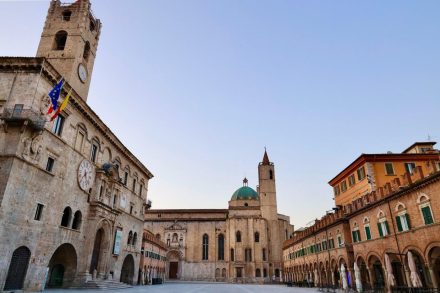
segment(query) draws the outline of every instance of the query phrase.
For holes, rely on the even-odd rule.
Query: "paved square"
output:
[[[307,293],[318,292],[318,290],[313,288],[302,288],[288,287],[281,285],[273,285],[235,284],[213,283],[167,283],[162,285],[146,286],[136,286],[130,289],[112,290],[110,292],[119,293],[139,293],[143,292],[148,293],[194,293],[198,292],[203,293],[255,293],[253,292],[260,293],[270,292],[281,293],[289,292],[300,293]],[[103,290],[66,290],[50,289],[45,292],[54,293],[80,293],[103,292]]]

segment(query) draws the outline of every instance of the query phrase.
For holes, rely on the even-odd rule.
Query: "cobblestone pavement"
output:
[[[114,290],[109,291],[112,293],[176,293],[252,293],[263,293],[267,292],[274,293],[305,293],[320,292],[315,288],[302,288],[288,287],[281,285],[257,285],[249,284],[243,285],[239,284],[205,283],[166,283],[166,284],[150,286],[137,286],[128,289]],[[44,290],[49,293],[85,293],[104,292],[101,290],[73,290],[69,289],[63,290],[54,289]]]

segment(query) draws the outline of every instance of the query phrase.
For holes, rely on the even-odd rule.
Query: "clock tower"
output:
[[[37,53],[37,57],[43,57],[58,71],[80,96],[85,102],[87,99],[101,28],[101,24],[100,20],[95,18],[92,13],[90,0],[78,0],[70,4],[64,4],[57,0],[52,0],[48,12],[45,24],[38,48]]]

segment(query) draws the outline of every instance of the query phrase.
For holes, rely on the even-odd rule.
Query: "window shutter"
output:
[[[390,232],[389,226],[387,221],[383,222],[385,223],[386,231],[386,233],[387,235],[391,233]]]
[[[380,223],[377,223],[379,233],[380,237],[383,237],[383,233],[382,228]]]
[[[408,213],[405,214],[405,215],[407,223],[408,229],[411,229],[410,219]]]
[[[403,231],[402,225],[401,221],[400,216],[396,216],[396,220],[398,231],[401,232]]]
[[[430,208],[431,207],[427,206],[422,208],[422,212],[426,226],[428,224],[432,224],[433,222],[433,220]]]
[[[356,239],[356,235],[355,231],[352,231],[352,236],[353,242],[357,242]]]
[[[365,227],[366,236],[367,240],[370,240],[371,238],[371,234],[370,227],[368,226]]]

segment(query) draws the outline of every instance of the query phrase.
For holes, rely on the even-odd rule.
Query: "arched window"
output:
[[[269,176],[270,180],[273,180],[273,170],[269,170]]]
[[[128,235],[128,237],[127,244],[130,245],[131,245],[133,236],[133,234],[131,230]]]
[[[236,233],[236,242],[241,242],[241,233],[242,232],[238,231]]]
[[[61,226],[65,227],[69,227],[71,219],[72,213],[72,211],[70,207],[66,207],[63,212],[63,214],[61,222]]]
[[[72,13],[70,10],[64,10],[62,13],[62,20],[65,21],[70,21],[70,20]]]
[[[257,268],[256,271],[256,277],[261,277],[261,270]]]
[[[202,248],[202,260],[208,260],[208,247],[209,249],[208,244],[208,235],[206,234],[203,235]]]
[[[135,232],[133,236],[133,238],[132,242],[133,246],[135,246],[137,241],[137,233]]]
[[[224,235],[222,234],[221,233],[218,237],[218,260],[224,260]]]
[[[254,238],[255,242],[259,242],[260,237],[259,232],[255,232],[254,234]]]
[[[161,240],[161,237],[159,233],[155,235],[155,237],[157,240]]]
[[[234,251],[234,250],[232,247],[230,250],[230,260],[233,261],[234,261],[235,256]]]
[[[66,31],[60,31],[56,33],[55,38],[54,50],[64,50],[66,44],[67,38],[68,35]]]
[[[90,53],[90,44],[87,40],[84,47],[83,55],[83,59],[87,61],[88,61],[88,60]]]
[[[72,229],[79,230],[81,226],[82,219],[82,215],[80,211],[78,211],[80,210],[76,211],[73,218]]]

